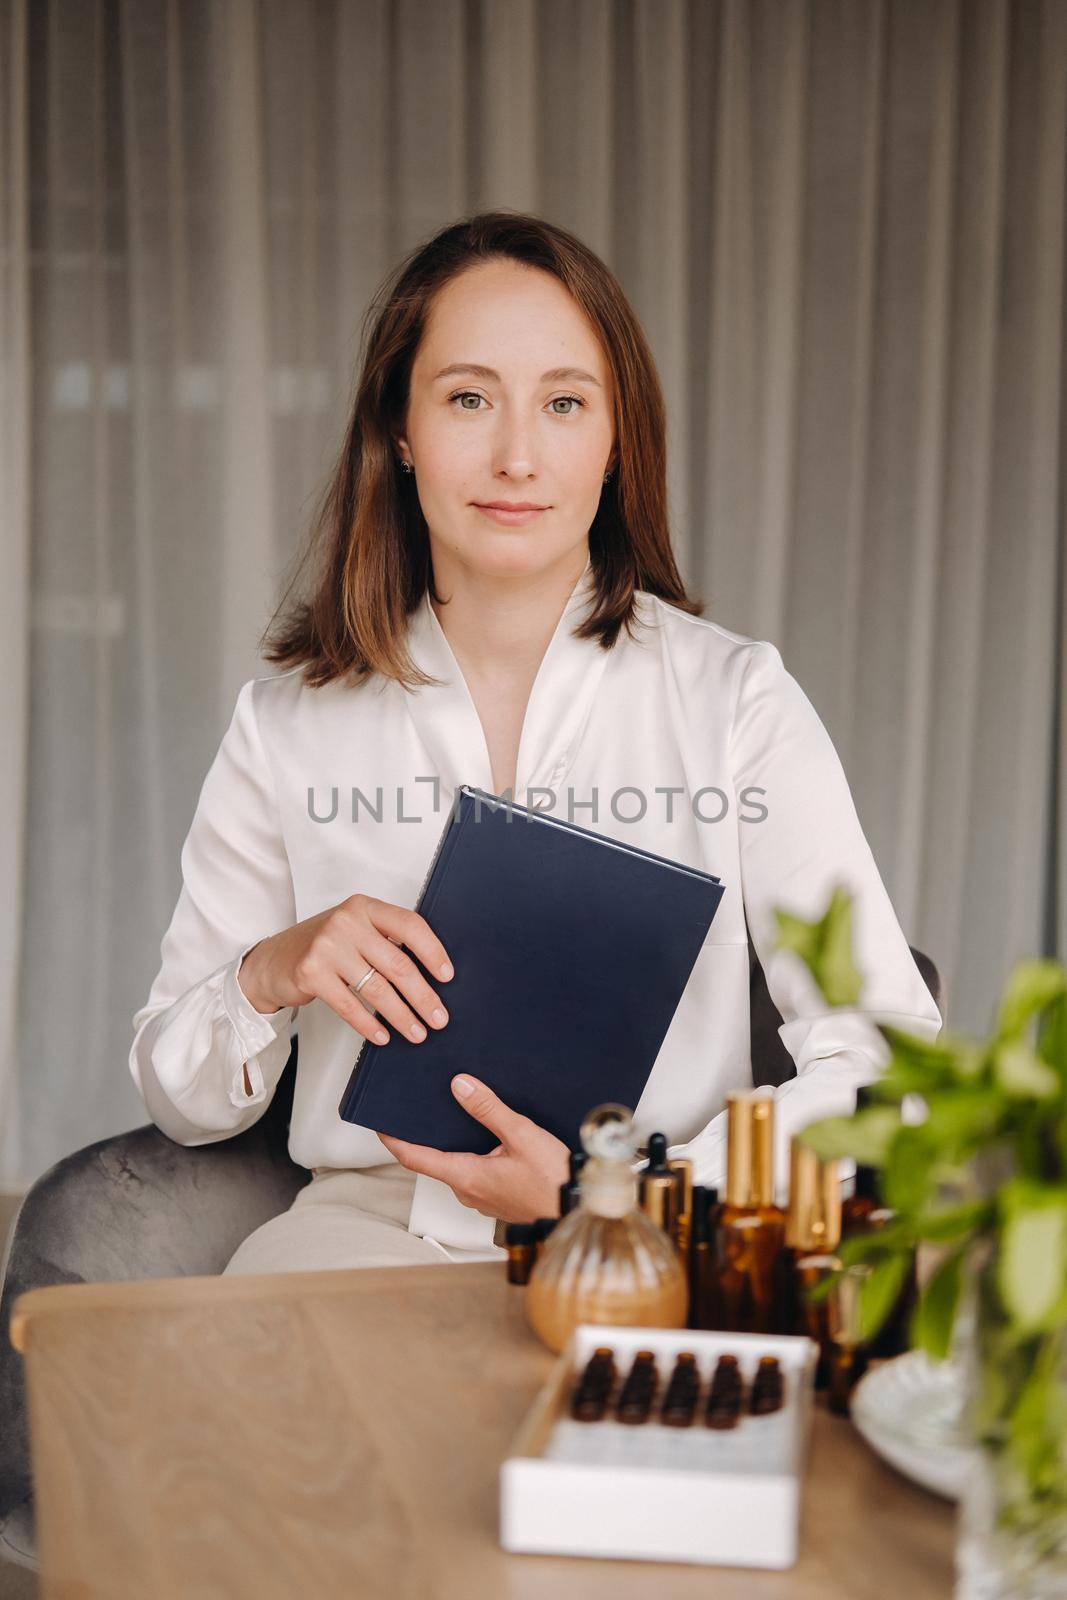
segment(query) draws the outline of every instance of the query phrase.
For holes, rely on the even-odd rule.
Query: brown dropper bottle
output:
[[[812,1302],[808,1295],[820,1282],[834,1275],[842,1266],[835,1252],[840,1242],[842,1209],[839,1162],[823,1162],[798,1137],[791,1141],[789,1200],[785,1231],[785,1246],[779,1259],[780,1331],[810,1336],[817,1344],[820,1352],[815,1384],[822,1388],[827,1381],[830,1341],[825,1300]]]
[[[661,1131],[650,1134],[648,1145],[648,1165],[638,1174],[638,1204],[652,1222],[664,1230],[674,1242],[676,1237],[676,1223],[679,1188],[676,1176],[669,1166],[666,1158],[667,1138]]]
[[[713,1329],[717,1327],[716,1266],[715,1236],[719,1209],[718,1188],[695,1185],[693,1189],[692,1228],[689,1253],[690,1308],[688,1326],[692,1329]]]
[[[778,1332],[778,1258],[784,1242],[785,1214],[774,1202],[774,1100],[770,1094],[757,1090],[731,1092],[727,1097],[727,1173],[726,1200],[717,1213],[715,1289],[719,1326],[730,1331]]]
[[[588,1158],[585,1151],[580,1150],[569,1153],[569,1177],[560,1187],[560,1218],[564,1217],[580,1203],[581,1188],[579,1175]]]

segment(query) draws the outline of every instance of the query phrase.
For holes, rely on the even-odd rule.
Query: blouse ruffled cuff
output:
[[[262,1071],[256,1057],[273,1043],[288,1020],[292,1007],[282,1007],[268,1014],[258,1012],[239,985],[237,974],[244,959],[258,941],[254,941],[222,970],[221,995],[224,1010],[244,1053],[228,1088],[228,1096],[232,1104],[242,1108],[263,1100],[267,1093]],[[244,1076],[246,1068],[253,1093],[249,1096],[244,1087]]]

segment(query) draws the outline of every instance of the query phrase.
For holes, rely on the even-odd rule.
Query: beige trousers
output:
[[[257,1228],[238,1246],[223,1273],[259,1274],[281,1272],[482,1261],[504,1258],[504,1250],[464,1250],[407,1232],[417,1174],[392,1162],[362,1169],[314,1168],[311,1181],[299,1191],[289,1209]]]

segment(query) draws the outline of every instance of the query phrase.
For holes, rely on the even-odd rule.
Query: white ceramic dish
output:
[[[959,1369],[950,1361],[935,1364],[921,1351],[909,1351],[872,1369],[858,1382],[851,1401],[851,1418],[863,1438],[883,1459],[907,1477],[935,1493],[952,1500],[958,1499],[974,1454],[961,1425],[963,1390]]]

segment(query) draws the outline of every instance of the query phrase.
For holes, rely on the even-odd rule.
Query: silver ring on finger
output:
[[[357,984],[353,986],[353,993],[358,993],[369,980],[376,972],[375,968],[371,966]]]

